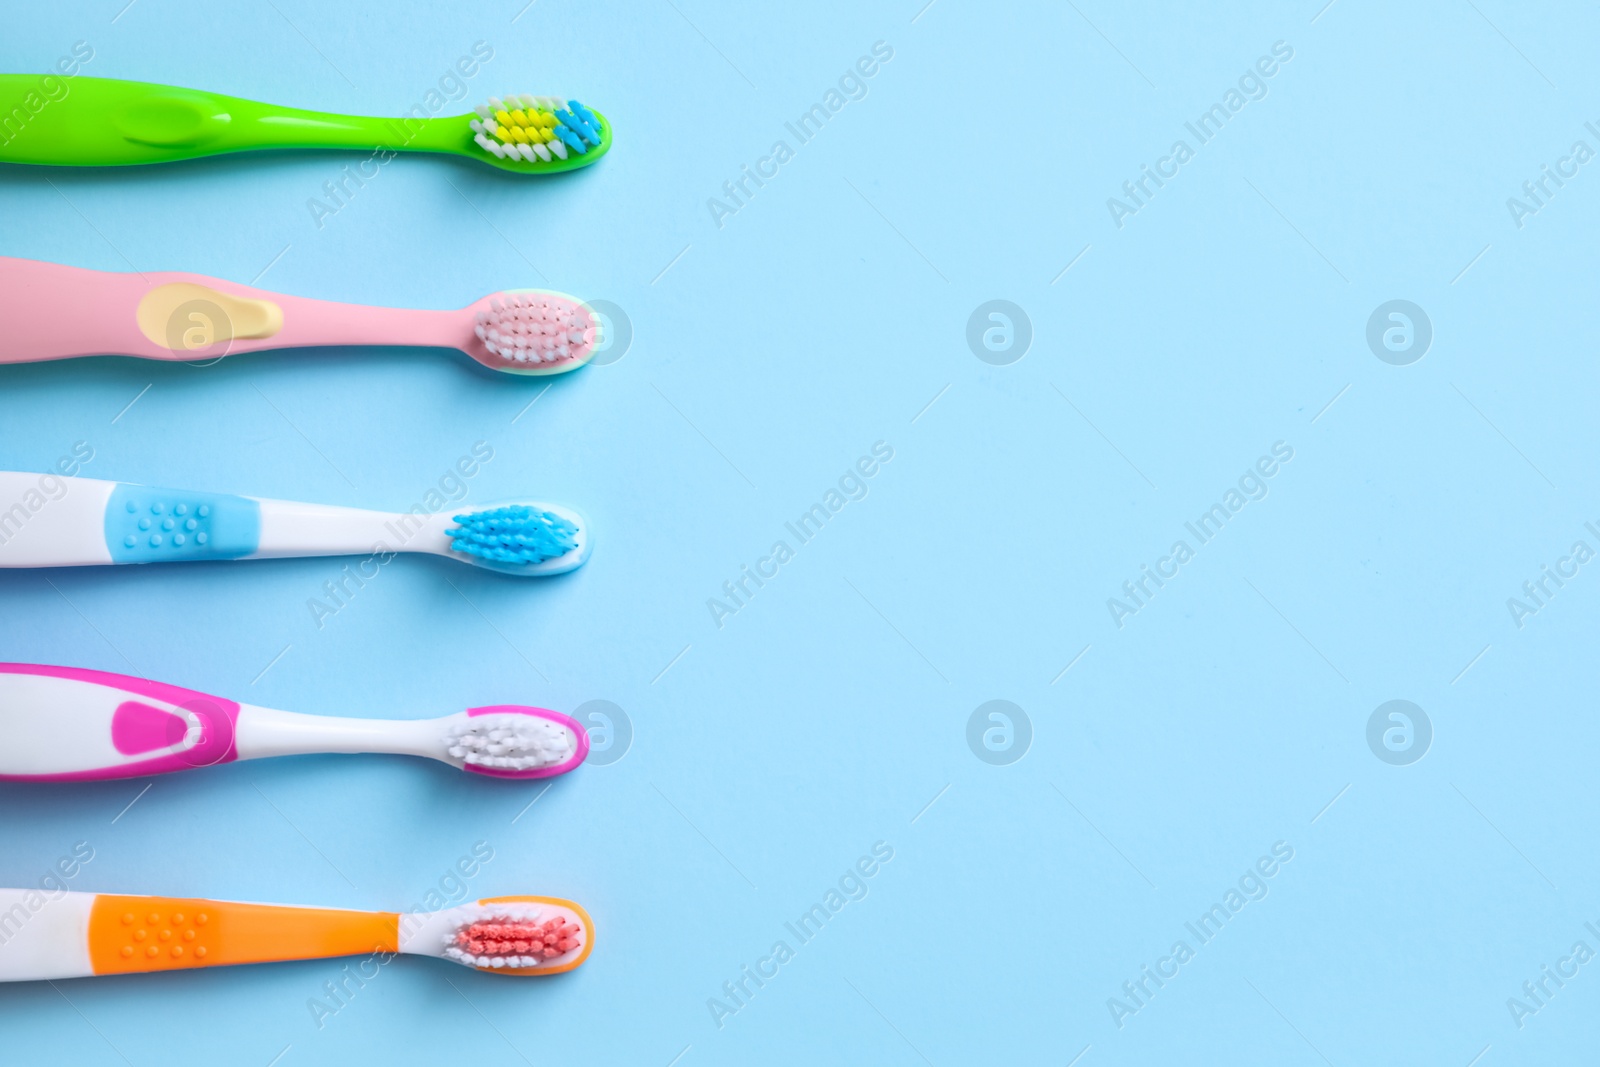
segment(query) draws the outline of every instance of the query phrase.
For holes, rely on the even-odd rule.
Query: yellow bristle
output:
[[[510,135],[519,143],[529,143],[530,139],[527,130],[522,127],[514,127],[509,128]]]
[[[528,118],[525,112],[520,109],[510,111],[509,117],[516,126],[520,127],[524,127],[528,126]]]
[[[495,118],[498,125],[505,127],[512,124],[510,116],[505,110],[495,111]]]

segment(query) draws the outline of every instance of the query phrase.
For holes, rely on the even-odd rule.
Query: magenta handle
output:
[[[0,662],[0,781],[87,781],[145,776],[230,762],[238,758],[235,740],[240,707],[237,702],[145,679],[86,669]]]
[[[271,349],[331,345],[407,345],[464,348],[473,341],[471,312],[370,307],[284,295],[201,275],[177,272],[113,273],[0,256],[0,363],[17,363],[97,355],[121,355],[172,361],[213,359],[230,354]],[[202,296],[175,301],[156,324],[156,332],[166,343],[152,341],[140,324],[140,305],[162,286],[195,285],[222,295],[222,300]],[[281,325],[267,337],[237,336],[249,331],[242,320],[234,330],[227,299],[267,302],[281,312]],[[203,344],[189,339],[196,328],[201,338],[224,338]]]

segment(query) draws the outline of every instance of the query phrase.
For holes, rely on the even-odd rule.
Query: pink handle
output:
[[[0,781],[83,781],[138,777],[230,762],[238,758],[235,740],[239,703],[145,679],[86,669],[0,662]],[[197,721],[200,737],[192,744],[185,743],[185,734]],[[144,754],[170,748],[183,743],[183,749],[150,757]]]
[[[0,256],[0,363],[17,363],[96,355],[123,355],[171,361],[192,361],[249,351],[325,345],[389,345],[465,348],[473,342],[473,313],[487,298],[462,311],[379,308],[288,296],[199,275],[179,272],[113,273]],[[235,298],[270,301],[282,310],[282,327],[269,337],[223,341],[201,348],[174,349],[151,341],[141,330],[136,315],[141,302],[153,289],[181,282],[204,287]],[[223,307],[203,301],[182,307],[184,317],[199,315],[215,324],[229,319]]]

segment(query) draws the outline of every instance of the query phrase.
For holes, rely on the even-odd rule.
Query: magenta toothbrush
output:
[[[480,707],[440,718],[416,720],[344,718],[298,714],[246,704],[140,678],[78,668],[0,663],[0,780],[77,781],[137,777],[249,759],[312,753],[388,753],[429,757],[470,772],[506,779],[539,779],[565,773],[584,761],[590,747],[580,723],[556,711],[516,705]]]
[[[313,346],[385,345],[455,348],[495,371],[544,376],[572,370],[589,361],[601,341],[599,321],[589,308],[568,295],[542,290],[510,290],[480,300],[460,310],[420,310],[352,305],[277,294],[205,276],[177,272],[110,273],[0,256],[0,363],[17,363],[98,355],[120,355],[171,361],[210,359],[243,352]]]

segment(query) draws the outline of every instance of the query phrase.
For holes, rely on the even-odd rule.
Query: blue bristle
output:
[[[577,100],[571,98],[568,102],[569,110],[585,123],[597,131],[600,125],[594,114]]]
[[[581,125],[577,130],[591,145],[599,146],[601,141],[599,120],[589,110],[576,100],[568,100],[570,112]]]
[[[561,124],[553,128],[552,133],[572,148],[581,154],[587,154],[588,148],[583,137],[574,131],[573,127],[582,128],[576,119],[567,112],[558,110],[554,114]]]
[[[452,520],[458,525],[448,531],[452,550],[501,563],[533,565],[564,555],[576,547],[578,528],[573,522],[558,515],[522,505],[514,505],[491,510],[455,515]]]

